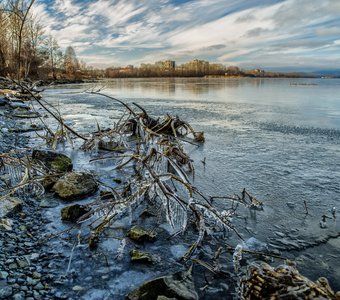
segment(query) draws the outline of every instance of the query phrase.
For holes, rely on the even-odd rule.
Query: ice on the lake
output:
[[[186,247],[183,245],[174,245],[170,247],[170,251],[173,256],[177,259],[179,259],[184,256],[187,251],[187,247]]]

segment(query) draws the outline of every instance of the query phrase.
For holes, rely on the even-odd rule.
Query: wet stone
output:
[[[164,296],[169,298],[173,298],[185,300],[194,300],[198,299],[198,294],[196,293],[194,283],[192,277],[189,273],[185,272],[178,272],[171,275],[160,277],[145,283],[127,295],[125,299],[134,300],[142,300],[157,299],[158,296]]]
[[[22,206],[23,202],[18,198],[14,197],[10,197],[8,196],[1,199],[0,204],[0,218],[10,217],[14,215],[22,210]]]
[[[127,233],[127,236],[131,239],[139,243],[147,242],[151,242],[155,240],[156,238],[156,234],[137,226],[133,226]]]
[[[13,291],[12,287],[2,287],[4,288],[0,288],[0,299],[4,299],[8,297],[12,296],[13,292]]]
[[[37,290],[44,290],[45,288],[40,281],[38,284],[34,286],[34,289]]]
[[[79,292],[84,290],[84,287],[77,285],[73,287],[72,290],[76,292]]]
[[[13,296],[13,300],[25,300],[25,293],[23,292],[19,293],[18,293],[14,295]]]
[[[33,291],[33,296],[35,300],[39,300],[43,298],[41,296],[37,291]]]
[[[8,272],[4,271],[0,271],[0,280],[6,280],[9,274]]]
[[[7,218],[2,218],[4,219],[0,219],[0,230],[4,230],[11,231],[12,229],[13,222],[12,220]]]
[[[153,262],[153,258],[152,255],[146,252],[140,251],[135,249],[131,251],[130,252],[131,261],[133,262],[146,263],[151,263]]]
[[[36,279],[40,279],[41,278],[41,274],[37,272],[33,272],[32,275],[33,278]]]
[[[55,183],[52,190],[60,197],[66,200],[72,200],[72,198],[77,198],[81,197],[86,196],[93,193],[98,190],[98,185],[94,178],[91,174],[82,172],[72,172],[66,174]]]
[[[38,280],[32,279],[31,277],[27,277],[26,281],[27,283],[27,285],[29,285],[33,286],[37,284]]]
[[[15,263],[13,263],[9,265],[8,268],[10,270],[14,270],[18,268],[17,264]]]
[[[44,150],[39,150],[35,149],[37,150],[33,150],[32,157],[33,159],[38,160],[45,164],[48,168],[53,170],[53,171],[61,173],[65,173],[72,170],[73,168],[72,162],[70,158],[63,154],[54,151]]]
[[[17,263],[20,268],[24,268],[29,266],[30,265],[28,260],[25,258],[19,258],[21,259],[17,259]]]
[[[90,211],[90,208],[87,207],[83,205],[76,204],[74,205],[68,206],[61,209],[61,219],[64,221],[68,221],[75,222],[79,218]]]

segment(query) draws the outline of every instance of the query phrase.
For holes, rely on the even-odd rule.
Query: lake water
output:
[[[332,217],[331,211],[334,206],[339,213],[340,188],[340,79],[334,79],[178,79],[148,79],[120,79],[91,84],[53,87],[46,90],[43,95],[47,101],[59,106],[61,113],[67,121],[79,131],[96,130],[96,121],[104,128],[110,127],[121,108],[117,103],[103,97],[81,93],[84,89],[102,87],[104,93],[129,103],[136,102],[145,108],[151,116],[161,116],[167,113],[178,116],[187,121],[197,130],[205,132],[206,143],[200,148],[188,144],[187,149],[194,161],[196,169],[194,184],[206,194],[214,196],[238,194],[244,187],[264,203],[264,210],[254,213],[244,209],[234,221],[246,238],[254,237],[274,247],[280,244],[277,231],[283,234],[285,241],[297,243],[302,249],[287,251],[287,256],[296,259],[303,273],[315,279],[320,276],[328,277],[334,288],[340,290],[340,263],[336,257],[340,252],[339,238],[329,238],[340,234],[339,224]],[[326,242],[314,247],[310,246],[316,238],[322,236]],[[327,228],[320,228],[319,224],[323,215],[327,215]],[[305,215],[304,200],[308,204],[309,214]],[[200,162],[206,157],[206,167]]]

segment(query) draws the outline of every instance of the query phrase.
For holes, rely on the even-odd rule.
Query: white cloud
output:
[[[330,62],[329,58],[323,57],[325,51],[334,51],[340,46],[338,41],[340,17],[340,0],[326,0],[315,2],[308,0],[287,0],[279,2],[272,0],[197,0],[175,5],[169,0],[117,0],[113,1],[103,0],[84,2],[73,0],[56,0],[53,7],[55,15],[48,10],[41,0],[39,4],[34,8],[42,18],[47,30],[53,33],[63,47],[74,45],[77,51],[87,59],[89,64],[104,64],[107,58],[108,65],[113,64],[112,53],[116,53],[115,62],[121,64],[147,62],[152,62],[160,59],[171,58],[181,61],[201,57],[225,63],[250,63],[256,59],[259,63],[288,64],[298,61],[310,63],[309,58],[320,56],[321,61]],[[101,46],[100,59],[93,51],[97,51]],[[130,58],[125,52],[131,53]],[[104,54],[104,48],[108,54]]]
[[[56,0],[54,6],[54,10],[55,8],[56,12],[62,13],[66,16],[69,17],[77,14],[80,10],[80,6],[75,5],[72,1],[73,0]]]

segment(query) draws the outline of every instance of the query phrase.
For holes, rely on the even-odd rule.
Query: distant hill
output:
[[[294,72],[302,74],[304,74],[307,76],[323,77],[324,76],[340,77],[340,69],[323,69],[319,70],[314,67],[269,67],[264,69],[267,71],[276,72],[283,72],[287,73]]]
[[[323,76],[329,76],[340,77],[340,70],[317,70],[319,71],[314,71],[309,74],[313,74],[313,75],[322,77]]]

